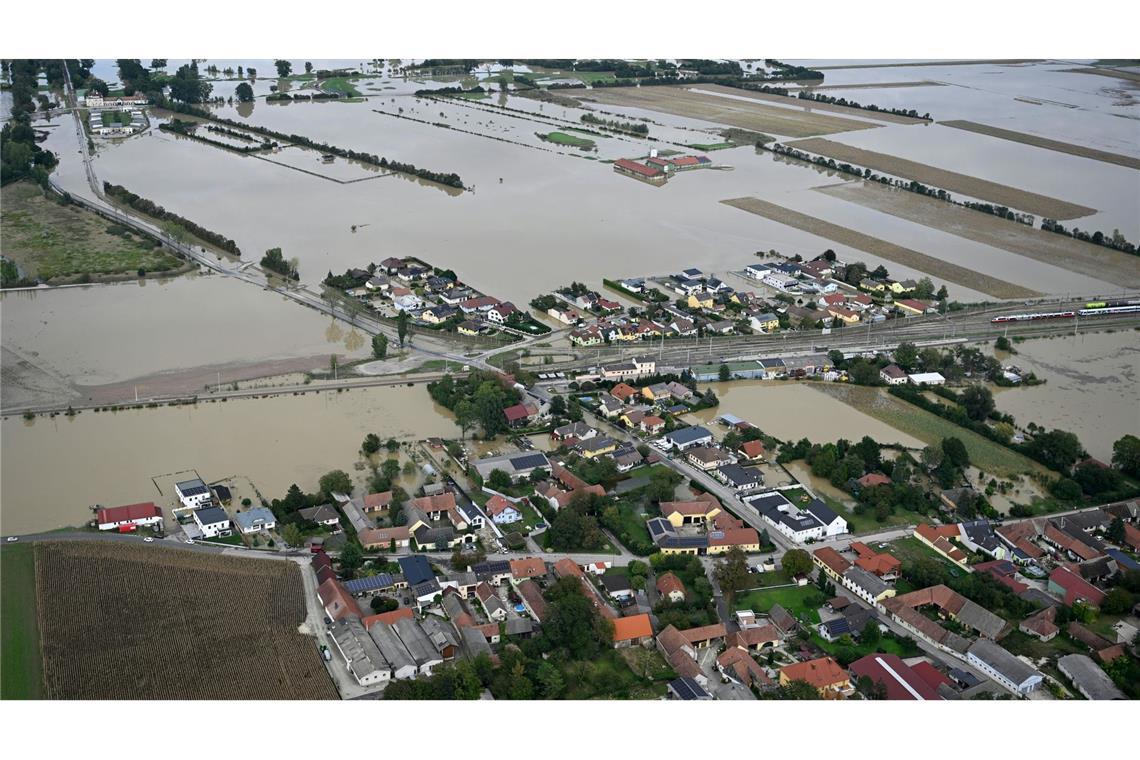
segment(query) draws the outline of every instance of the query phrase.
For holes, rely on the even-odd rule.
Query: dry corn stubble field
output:
[[[788,143],[790,147],[868,168],[895,176],[917,181],[926,185],[1048,218],[1066,220],[1092,215],[1096,209],[947,170],[886,154],[855,147],[822,138],[815,138]]]
[[[339,697],[312,639],[297,631],[306,614],[300,567],[291,562],[248,559],[116,542],[59,542],[37,543],[35,550],[36,583],[44,667],[44,696],[51,699],[332,699]]]
[[[938,279],[972,289],[1001,299],[1033,297],[1040,294],[1028,288],[1004,281],[947,261],[788,208],[753,197],[745,197],[720,201],[725,204],[856,249],[928,274]]]
[[[857,121],[827,114],[766,105],[754,99],[749,101],[693,92],[682,87],[668,86],[597,88],[579,98],[586,103],[595,102],[620,106],[634,107],[738,127],[749,130],[791,137],[799,137],[875,128],[880,125],[867,121]],[[751,93],[740,91],[740,96],[749,97]]]
[[[826,112],[897,124],[925,124],[925,120],[879,111],[874,111],[846,106],[791,97],[739,89],[713,84],[693,85],[690,90],[704,90],[737,97],[745,97],[750,99],[803,109],[807,112]]]
[[[1127,287],[1140,287],[1140,258],[1132,255],[1065,236],[1056,234],[903,190],[888,187],[876,182],[857,182],[813,188],[818,192],[967,239],[1017,254],[1073,272]]]

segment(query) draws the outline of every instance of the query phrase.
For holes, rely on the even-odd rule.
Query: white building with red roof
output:
[[[126,525],[145,526],[161,525],[163,521],[162,510],[152,502],[146,502],[122,506],[98,509],[96,521],[99,530],[114,530]]]

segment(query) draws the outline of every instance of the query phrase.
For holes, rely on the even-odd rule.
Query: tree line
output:
[[[354,160],[422,178],[431,181],[461,189],[465,187],[458,174],[437,172],[416,167],[415,165],[391,160],[371,154],[321,143],[302,135],[293,134],[289,135],[258,125],[248,124],[215,115],[203,109],[188,105],[176,104],[172,110],[215,122],[251,131],[283,143],[291,143],[343,158]]]
[[[1110,237],[1099,231],[1092,232],[1082,231],[1075,227],[1070,230],[1055,220],[1046,218],[1042,220],[1041,229],[1094,244],[1135,255],[1139,252],[1135,243],[1127,241],[1119,229],[1115,229]]]
[[[616,120],[604,119],[587,113],[582,115],[580,120],[585,123],[596,125],[602,128],[620,132],[625,132],[640,136],[645,136],[649,134],[649,129],[647,124],[640,122],[624,122]]]
[[[38,72],[51,64],[48,74],[50,84],[55,77],[62,79],[62,63],[24,59],[3,62],[11,83],[10,91],[12,95],[11,117],[0,132],[0,186],[24,178],[30,178],[43,187],[47,186],[48,177],[58,160],[54,153],[43,149],[37,144],[35,132],[31,125],[31,117],[37,111],[36,98],[38,94]]]
[[[150,217],[177,224],[191,234],[224,251],[240,257],[241,251],[233,240],[213,231],[207,229],[181,216],[168,211],[161,206],[122,187],[105,181],[103,187],[105,194]]]
[[[195,123],[174,118],[171,122],[159,124],[159,130],[176,134],[223,149],[241,153],[252,153],[272,148],[276,145],[268,140],[260,144],[237,146],[197,134],[197,124]],[[250,136],[227,130],[217,130],[225,132],[238,139],[251,140]]]

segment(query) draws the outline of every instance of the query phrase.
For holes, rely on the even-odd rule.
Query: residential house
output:
[[[916,527],[913,534],[919,541],[925,544],[963,569],[967,568],[967,556],[964,551],[953,544],[951,539],[960,537],[960,532],[957,525],[947,525],[935,527],[924,523]]]
[[[494,523],[498,525],[502,525],[514,523],[522,520],[522,514],[515,504],[501,495],[496,493],[491,496],[484,506],[484,510]]]
[[[661,574],[657,578],[655,586],[658,593],[664,598],[671,602],[678,603],[685,601],[685,588],[683,583],[672,571]]]
[[[899,311],[909,316],[922,315],[933,309],[929,303],[913,299],[900,299],[894,301],[894,304]]]
[[[711,444],[713,440],[712,433],[703,427],[693,426],[677,429],[665,434],[661,440],[667,448],[671,448],[682,451],[698,446],[703,446]]]
[[[502,600],[493,588],[487,582],[482,582],[476,587],[475,594],[488,618],[494,621],[500,622],[506,619],[508,613],[505,605]]]
[[[937,372],[924,372],[922,373],[916,373],[908,375],[908,379],[911,384],[918,386],[929,385],[927,386],[944,385],[946,381],[944,376]]]
[[[146,502],[109,508],[102,508],[97,509],[96,523],[99,530],[116,530],[123,526],[162,526],[163,522],[162,510],[152,502]]]
[[[357,537],[364,549],[368,551],[381,551],[389,549],[394,545],[398,549],[407,549],[410,544],[411,533],[407,525],[389,528],[370,528],[358,532]]]
[[[614,648],[620,648],[638,645],[646,647],[653,639],[653,632],[649,614],[642,614],[619,618],[613,621],[614,631]]]
[[[1019,630],[1044,642],[1050,641],[1058,634],[1060,629],[1056,624],[1056,607],[1048,606],[1024,619],[1018,626]]]
[[[746,468],[734,463],[719,466],[713,474],[719,480],[737,491],[753,490],[761,486],[763,482],[763,477],[758,468],[752,467]]]
[[[901,567],[901,562],[891,554],[884,552],[876,552],[862,542],[855,541],[851,545],[850,549],[857,554],[855,565],[885,580],[893,580],[898,577]]]
[[[226,512],[219,507],[209,507],[197,509],[193,512],[193,518],[203,537],[210,538],[230,536],[232,532],[230,519]]]
[[[749,462],[763,462],[766,457],[766,452],[764,444],[761,440],[757,439],[756,440],[746,441],[741,444],[738,449],[738,453],[741,458]]]
[[[511,560],[509,562],[512,580],[516,582],[532,578],[541,578],[547,574],[545,563],[541,558],[533,557],[528,557],[523,559]]]
[[[895,364],[890,364],[880,370],[880,379],[885,383],[889,385],[899,385],[906,384],[907,380],[907,373]]]
[[[717,657],[717,668],[721,675],[738,682],[748,688],[768,688],[773,685],[771,680],[763,669],[745,650],[734,647],[729,647]]]
[[[504,409],[503,412],[509,426],[513,428],[521,427],[525,427],[533,422],[538,415],[538,409],[534,404],[519,403]]]
[[[332,527],[338,531],[340,517],[335,508],[327,504],[314,507],[299,508],[298,513],[305,520],[321,525]]]
[[[619,601],[626,599],[632,598],[633,592],[628,575],[616,573],[608,573],[601,576],[600,580],[608,595],[612,598]]]
[[[694,500],[681,502],[660,502],[659,509],[662,517],[675,527],[691,524],[704,524],[722,512],[719,501],[711,494],[706,493]]]
[[[275,529],[276,519],[272,511],[264,507],[255,507],[247,510],[237,512],[234,517],[234,522],[242,534],[251,534]]]
[[[662,418],[654,415],[645,415],[639,424],[639,428],[644,432],[651,435],[657,435],[663,431],[666,423]]]
[[[212,495],[210,490],[200,478],[175,483],[175,491],[181,505],[176,511],[187,509],[196,509],[212,502]]]
[[[667,690],[670,698],[685,701],[692,701],[709,700],[713,699],[712,695],[694,678],[686,677],[681,677],[670,682],[667,686]]]
[[[779,327],[779,320],[777,316],[769,312],[762,312],[749,315],[749,325],[755,331],[765,333],[772,333],[778,331]]]
[[[484,458],[475,461],[473,465],[480,477],[485,481],[490,477],[491,472],[497,469],[501,470],[511,477],[513,483],[528,479],[536,471],[542,470],[549,472],[552,466],[546,455],[540,452],[528,452],[508,454]]]
[[[785,686],[794,681],[803,681],[814,687],[825,698],[842,698],[853,691],[848,674],[833,657],[825,657],[793,664],[779,669],[779,685]]]
[[[723,465],[735,463],[732,455],[722,449],[708,446],[696,446],[686,450],[686,457],[689,463],[703,471],[709,471],[714,470]]]
[[[877,576],[859,567],[850,567],[842,576],[842,584],[859,597],[880,609],[885,599],[895,596],[896,592],[894,588]]]
[[[332,578],[324,582],[318,587],[317,594],[326,615],[333,620],[340,620],[352,616],[359,618],[363,617],[363,613],[354,598],[338,580]]]

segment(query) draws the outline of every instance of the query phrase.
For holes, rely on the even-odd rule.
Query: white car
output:
[[[19,540],[19,536],[10,536],[6,538],[7,543],[8,542],[15,542]]]
[[[194,544],[195,542],[191,539],[184,539],[184,543],[189,544]]]
[[[144,542],[153,542],[154,540],[154,538],[149,536],[147,537],[143,538]]]

